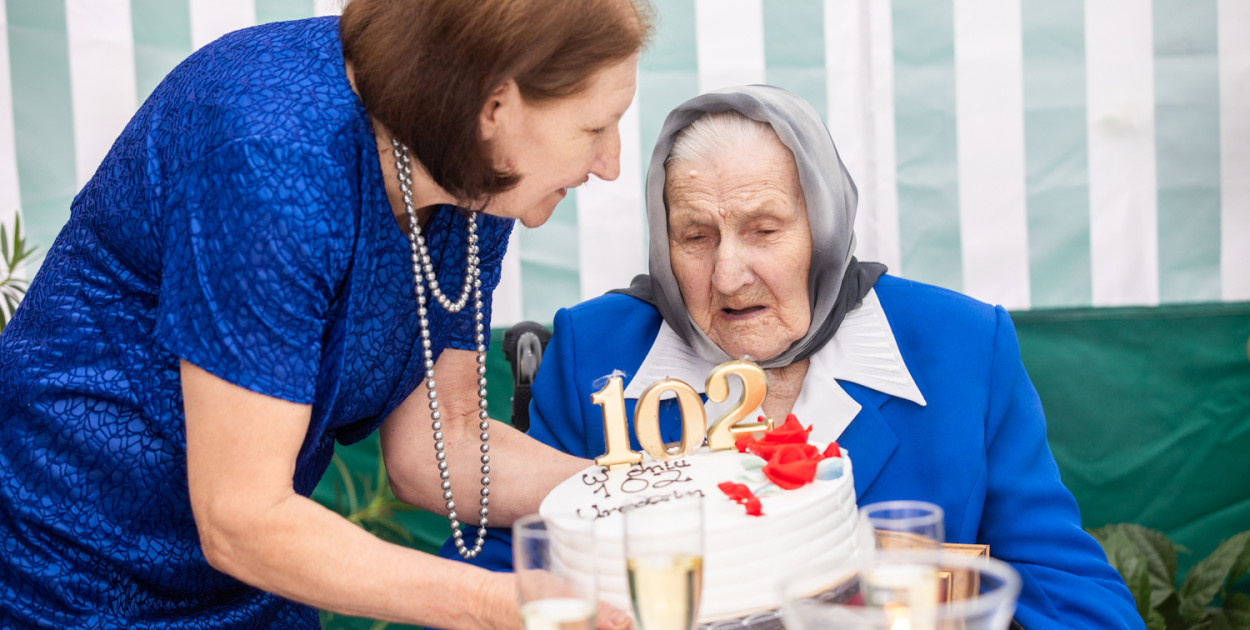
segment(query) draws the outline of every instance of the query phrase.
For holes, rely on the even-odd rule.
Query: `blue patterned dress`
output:
[[[311,422],[296,465],[295,491],[308,496],[329,464],[334,442],[351,443],[369,434],[423,379],[408,247],[387,203],[370,121],[346,80],[335,17],[268,25],[228,35],[191,56],[165,79],[128,125],[95,175],[73,202],[72,213],[11,324],[0,335],[0,627],[111,628],[317,628],[315,610],[255,589],[209,567],[202,555],[188,499],[179,357],[248,390],[312,406]],[[464,268],[466,215],[442,206],[424,228],[442,287],[459,288]],[[512,221],[487,216],[479,217],[484,291],[494,289]],[[433,348],[474,349],[471,307],[452,317],[436,306],[430,310]]]

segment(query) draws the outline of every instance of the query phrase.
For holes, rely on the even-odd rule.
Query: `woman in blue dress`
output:
[[[399,498],[448,513],[462,555],[473,556],[479,527],[531,512],[546,489],[584,464],[487,419],[482,365],[493,290],[514,218],[531,227],[543,224],[568,189],[594,176],[612,181],[620,170],[618,122],[633,98],[638,53],[651,29],[643,0],[353,0],[340,17],[271,24],[227,35],[192,55],[168,76],[136,114],[72,206],[72,213],[0,341],[0,628],[317,628],[316,607],[381,619],[463,628],[519,627],[512,581],[378,540],[307,498],[331,459],[334,442],[351,443],[381,428],[387,468]]]

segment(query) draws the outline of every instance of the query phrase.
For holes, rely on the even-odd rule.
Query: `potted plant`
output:
[[[1233,630],[1250,628],[1250,597],[1244,587],[1248,580],[1242,581],[1250,571],[1250,531],[1241,532],[1224,541],[1216,550],[1190,568],[1177,589],[1177,551],[1188,553],[1187,549],[1172,542],[1164,533],[1136,524],[1120,523],[1089,531],[1104,548],[1109,561],[1122,575],[1137,603],[1138,612],[1146,623],[1147,630]]]
[[[28,246],[22,234],[20,213],[15,215],[11,239],[7,227],[0,223],[0,331],[5,327],[28,289],[30,283],[19,275],[21,267],[32,256],[35,246]]]

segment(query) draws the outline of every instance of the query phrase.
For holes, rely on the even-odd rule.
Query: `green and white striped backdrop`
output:
[[[555,309],[625,284],[646,266],[641,187],[645,161],[667,110],[692,95],[727,84],[766,82],[797,91],[822,111],[860,189],[859,256],[887,263],[894,272],[1018,309],[1250,300],[1250,0],[657,0],[658,35],[641,63],[637,100],[623,121],[622,175],[616,183],[593,182],[569,195],[547,226],[535,231],[517,227],[497,301],[495,327],[527,318],[549,323]],[[341,0],[2,0],[0,12],[0,217],[7,223],[18,208],[33,239],[45,250],[68,215],[69,203],[142,99],[175,63],[222,32],[260,22],[337,13]]]

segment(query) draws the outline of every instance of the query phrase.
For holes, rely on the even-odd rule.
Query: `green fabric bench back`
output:
[[[1215,549],[1222,540],[1250,528],[1250,318],[1250,303],[1137,308],[1036,311],[1013,314],[1018,330],[1024,362],[1042,400],[1047,418],[1049,439],[1064,481],[1078,500],[1086,528],[1129,521],[1160,530],[1193,553],[1178,558],[1178,576]]]

